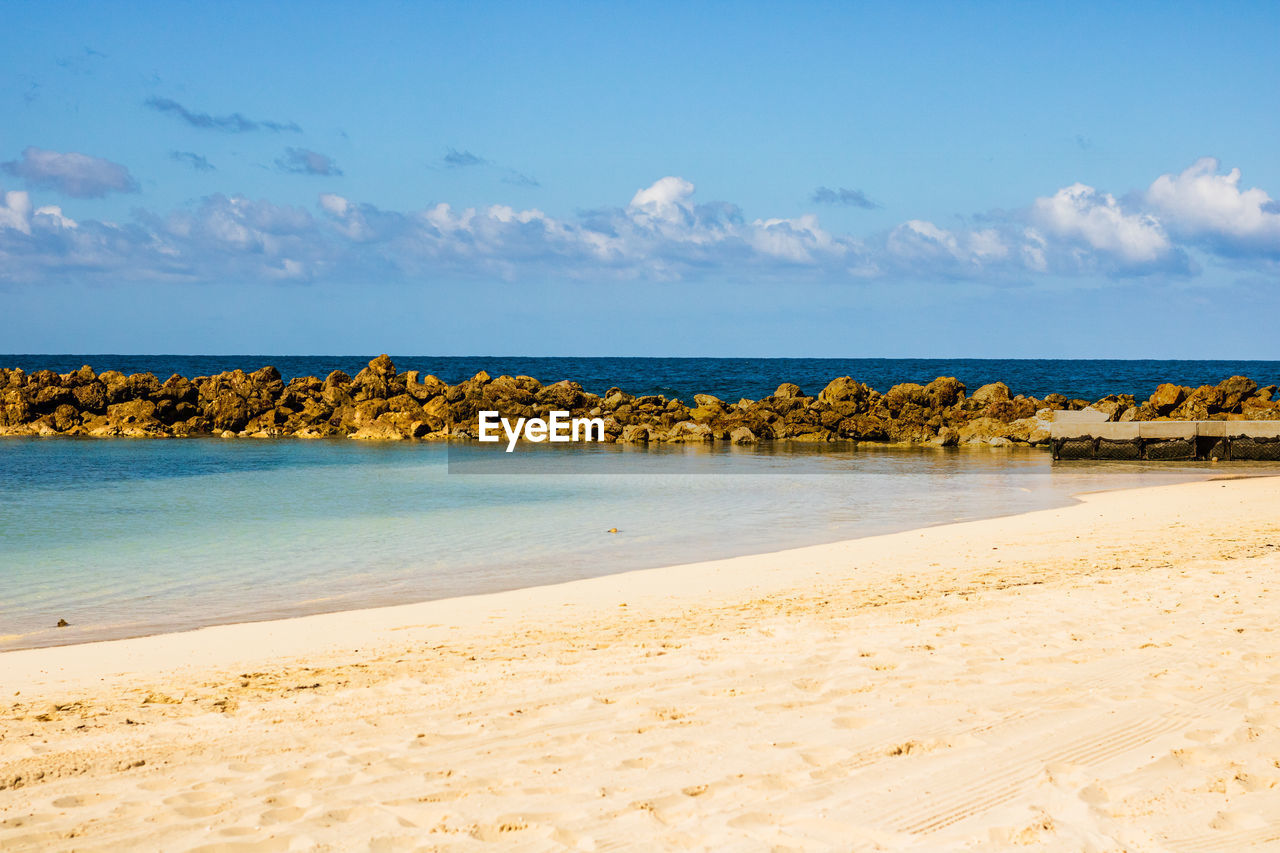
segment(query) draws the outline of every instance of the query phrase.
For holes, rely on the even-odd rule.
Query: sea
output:
[[[205,626],[516,589],[624,571],[769,551],[1066,505],[1083,492],[1171,483],[1213,476],[1280,473],[1280,466],[1264,463],[1053,462],[1046,452],[1028,448],[888,449],[849,444],[633,448],[613,445],[541,445],[510,466],[499,449],[467,443],[188,439],[157,440],[0,438],[0,651],[137,636]],[[1246,374],[1262,385],[1280,383],[1280,362],[837,359],[670,359],[393,356],[397,365],[457,382],[479,371],[531,375],[546,382],[568,378],[599,394],[609,387],[686,399],[701,391],[729,399],[762,397],[787,380],[814,394],[834,376],[850,375],[882,390],[898,382],[956,376],[971,387],[1000,379],[1016,393],[1096,399],[1113,392],[1145,397],[1163,380],[1194,386]],[[371,356],[149,356],[0,354],[0,366],[66,372],[87,363],[96,369],[194,376],[274,364],[286,377],[358,371]]]

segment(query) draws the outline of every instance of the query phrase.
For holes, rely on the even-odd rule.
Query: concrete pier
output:
[[[1058,412],[1049,428],[1054,459],[1151,460],[1188,460],[1199,459],[1280,461],[1280,421],[1144,421],[1117,423],[1105,421],[1103,413],[1086,410],[1079,412]]]

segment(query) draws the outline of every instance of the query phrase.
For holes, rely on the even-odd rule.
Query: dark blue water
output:
[[[1093,401],[1109,394],[1128,393],[1144,400],[1162,381],[1192,386],[1214,384],[1232,375],[1247,375],[1262,386],[1280,383],[1280,361],[989,359],[811,359],[556,357],[484,356],[392,356],[399,370],[415,369],[453,384],[484,370],[493,375],[530,375],[546,383],[570,378],[596,394],[615,386],[633,394],[661,394],[690,402],[695,393],[711,393],[727,400],[766,397],[782,382],[796,382],[806,394],[816,394],[832,377],[849,375],[881,391],[901,382],[927,382],[939,376],[956,376],[972,390],[987,382],[1004,381],[1014,393],[1041,397],[1053,392]],[[336,369],[355,375],[373,356],[159,355],[78,354],[0,354],[0,366],[68,372],[89,363],[96,371],[151,372],[163,379],[174,373],[191,377],[240,368],[249,371],[269,364],[275,366],[286,379],[298,376],[324,376]]]

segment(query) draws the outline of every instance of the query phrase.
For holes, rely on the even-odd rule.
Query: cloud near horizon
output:
[[[23,150],[20,159],[0,164],[0,169],[13,176],[22,178],[28,186],[51,189],[74,198],[101,198],[112,192],[133,193],[138,191],[139,185],[125,166],[100,158],[76,152],[56,152],[30,146]]]
[[[0,280],[35,280],[98,275],[133,279],[205,281],[343,280],[447,274],[516,280],[523,276],[665,280],[707,277],[810,277],[828,281],[965,280],[1024,282],[1043,276],[1095,275],[1115,279],[1143,276],[1188,277],[1201,268],[1190,253],[1272,269],[1280,260],[1280,212],[1262,189],[1241,189],[1238,169],[1221,175],[1217,161],[1206,157],[1180,173],[1161,174],[1147,190],[1120,198],[1078,182],[1036,199],[1022,209],[983,216],[978,226],[951,229],[917,218],[865,238],[828,232],[814,215],[749,219],[731,202],[696,202],[693,183],[671,175],[637,191],[625,205],[585,211],[570,219],[504,205],[458,209],[445,202],[407,211],[390,210],[332,193],[321,194],[315,210],[237,196],[211,195],[192,207],[163,215],[139,210],[129,224],[70,219],[56,206],[35,207],[26,191],[8,191],[0,208]]]

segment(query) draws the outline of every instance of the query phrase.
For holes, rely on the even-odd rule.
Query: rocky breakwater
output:
[[[545,385],[532,377],[479,374],[454,386],[414,371],[399,372],[389,357],[382,354],[353,377],[337,370],[326,378],[302,377],[285,382],[274,367],[189,378],[175,375],[163,381],[151,374],[97,373],[87,366],[68,374],[0,368],[0,435],[166,437],[211,435],[248,437],[346,438],[380,440],[476,438],[480,410],[495,410],[508,418],[547,417],[552,410],[604,420],[607,441],[647,443],[794,441],[824,442],[838,440],[945,446],[964,444],[1041,444],[1047,442],[1054,411],[1092,408],[1111,420],[1224,419],[1280,420],[1276,386],[1260,387],[1243,376],[1199,388],[1162,384],[1146,402],[1116,394],[1093,402],[1052,394],[1044,399],[1012,394],[1002,382],[985,385],[971,392],[955,378],[940,377],[926,384],[902,383],[881,393],[847,376],[834,379],[814,396],[787,382],[763,399],[729,402],[707,394],[695,395],[693,405],[656,395],[635,396],[615,387],[598,396],[567,380]]]

